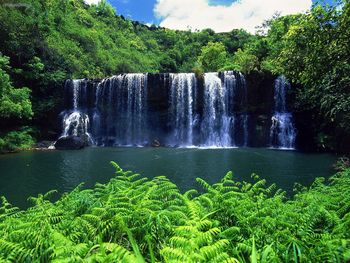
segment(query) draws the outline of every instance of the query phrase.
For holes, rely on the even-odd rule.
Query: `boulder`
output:
[[[161,146],[161,142],[160,144],[159,140],[155,139],[155,141],[154,139],[151,146],[154,147],[160,147]]]
[[[41,141],[37,143],[32,147],[36,150],[52,150],[56,148],[54,148],[54,144],[55,142],[53,141]]]
[[[56,149],[61,150],[78,150],[83,148],[88,145],[87,139],[83,137],[73,136],[68,136],[66,137],[62,137],[57,140],[54,146],[55,146]]]

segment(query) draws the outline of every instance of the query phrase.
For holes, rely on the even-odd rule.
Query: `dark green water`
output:
[[[81,182],[85,182],[87,187],[91,187],[97,182],[106,182],[115,174],[110,162],[111,160],[115,161],[125,170],[132,170],[150,178],[159,175],[165,175],[178,185],[182,191],[199,186],[195,182],[195,177],[200,177],[211,183],[216,182],[222,178],[226,172],[232,170],[236,180],[250,180],[250,173],[256,173],[271,183],[275,182],[280,187],[288,191],[292,189],[294,182],[310,185],[316,177],[322,176],[327,177],[333,173],[332,165],[337,157],[329,154],[308,154],[291,151],[281,151],[265,149],[244,148],[240,149],[184,149],[162,148],[88,148],[81,151],[24,152],[17,154],[4,155],[0,156],[0,195],[5,195],[11,203],[17,206],[24,207],[28,206],[27,197],[46,192],[52,189],[56,189],[61,193],[71,190]]]

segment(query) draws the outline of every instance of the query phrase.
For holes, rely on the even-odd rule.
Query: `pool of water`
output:
[[[332,166],[337,157],[330,154],[309,154],[292,151],[283,151],[268,149],[245,148],[231,149],[185,149],[163,148],[87,148],[80,151],[47,151],[43,152],[37,151],[23,152],[16,154],[0,155],[0,195],[4,195],[12,204],[24,208],[28,206],[27,198],[54,189],[61,193],[72,190],[81,182],[85,182],[86,187],[91,187],[97,182],[105,183],[114,175],[114,170],[109,161],[115,161],[125,170],[132,170],[150,178],[154,176],[165,175],[178,185],[182,192],[192,188],[199,188],[194,178],[201,177],[210,183],[214,183],[221,179],[227,171],[233,171],[235,180],[250,180],[251,173],[257,173],[269,183],[277,183],[278,187],[291,191],[295,182],[305,185],[310,185],[316,177],[327,177],[334,173]]]

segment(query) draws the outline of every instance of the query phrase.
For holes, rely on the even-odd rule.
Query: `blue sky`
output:
[[[262,24],[260,23],[269,18],[277,11],[284,15],[302,12],[308,9],[317,0],[220,0],[107,0],[110,4],[116,8],[118,14],[140,22],[159,25],[174,29],[188,29],[189,27],[193,30],[207,28],[209,27],[218,32],[222,32],[229,31],[234,28],[243,28],[253,33],[255,26]],[[324,2],[332,3],[334,0],[325,0]],[[88,2],[95,2],[99,0],[85,0]]]
[[[161,20],[155,17],[154,8],[156,4],[156,0],[108,0],[109,3],[117,9],[117,13],[124,16],[132,19],[138,21],[146,23],[153,23],[158,24]],[[213,5],[229,5],[233,2],[230,0],[212,0],[208,2]],[[142,2],[142,4],[139,3]],[[192,0],[187,0],[190,1]]]
[[[149,23],[153,21],[158,24],[159,20],[155,18],[153,10],[156,3],[156,0],[108,0],[109,3],[117,9],[117,13],[133,20],[135,20],[146,23]],[[142,2],[142,4],[139,3]]]

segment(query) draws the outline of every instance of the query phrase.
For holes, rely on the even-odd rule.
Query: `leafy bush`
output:
[[[275,185],[265,186],[266,182],[253,175],[254,183],[232,181],[233,174],[229,173],[218,183],[210,185],[201,179],[196,179],[205,191],[199,195],[195,189],[182,194],[176,186],[165,177],[161,176],[149,180],[131,172],[125,172],[114,163],[117,175],[106,184],[96,184],[94,189],[83,190],[81,185],[70,193],[64,195],[55,203],[50,202],[49,198],[55,191],[29,199],[34,205],[24,212],[12,207],[3,196],[0,202],[0,261],[35,262],[199,262],[344,262],[350,259],[350,170],[346,170],[333,176],[326,184],[324,179],[318,178],[309,189],[301,188],[292,199],[287,199],[283,191],[275,189]]]
[[[3,152],[14,152],[20,150],[28,149],[31,148],[34,143],[34,141],[30,133],[31,133],[31,129],[30,129],[26,127],[22,127],[22,129],[15,131],[13,131],[9,132],[2,137],[0,135],[0,153]]]
[[[235,53],[234,58],[235,69],[245,73],[250,73],[250,72],[258,69],[259,62],[257,57],[249,52],[250,51],[243,51],[240,49]]]
[[[21,149],[29,148],[33,143],[33,138],[28,134],[29,130],[25,128],[19,129],[17,122],[32,118],[33,115],[32,106],[30,99],[30,89],[26,88],[14,88],[11,81],[9,73],[11,69],[9,65],[9,57],[3,56],[0,51],[0,121],[2,124],[0,130],[0,152],[12,152]],[[1,133],[6,133],[1,128],[5,130],[5,128],[14,130],[4,135]],[[10,127],[6,127],[11,120],[13,122]]]
[[[10,70],[9,61],[9,57],[3,56],[0,51],[0,119],[7,118],[22,118],[26,119],[31,118],[33,114],[29,97],[30,97],[30,89],[26,88],[17,88],[17,89],[13,87],[8,72],[6,72]]]
[[[334,165],[333,164],[333,168],[337,171],[343,171],[350,168],[350,159],[348,157],[344,156],[339,158],[338,159]]]
[[[227,58],[227,53],[224,45],[220,42],[209,42],[206,46],[201,48],[201,54],[198,58],[198,62],[202,67],[205,72],[212,72],[217,71],[222,67],[223,67]]]

